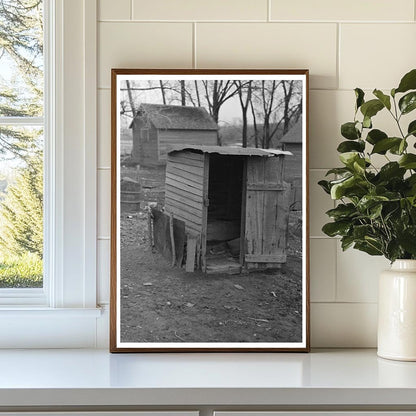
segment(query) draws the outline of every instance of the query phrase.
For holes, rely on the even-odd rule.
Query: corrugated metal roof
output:
[[[255,156],[270,157],[283,155],[287,155],[292,156],[293,154],[291,152],[274,149],[244,148],[235,146],[214,146],[192,145],[185,145],[179,144],[169,146],[168,153],[178,152],[179,151],[188,150],[197,152],[202,153],[215,153],[225,155]]]
[[[135,117],[145,116],[150,120],[157,129],[191,130],[218,130],[218,126],[204,107],[200,107],[173,105],[150,104],[144,103],[140,105],[138,113]]]

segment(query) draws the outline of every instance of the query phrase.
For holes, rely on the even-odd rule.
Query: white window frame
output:
[[[49,109],[45,114],[45,151],[45,207],[45,254],[44,258],[45,282],[43,289],[5,289],[0,295],[0,347],[93,347],[97,345],[97,328],[100,312],[96,304],[96,142],[96,42],[97,0],[45,0],[45,36],[47,48],[45,52],[45,108]]]

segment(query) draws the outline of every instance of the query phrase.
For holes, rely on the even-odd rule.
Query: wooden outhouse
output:
[[[284,150],[290,151],[294,156],[287,161],[284,176],[284,180],[292,184],[291,209],[296,210],[302,210],[302,150],[303,146],[302,135],[302,119],[300,118],[287,133],[282,137],[281,141],[283,149]]]
[[[135,117],[130,126],[133,132],[133,138],[132,159],[138,163],[145,166],[154,166],[166,164],[166,160],[167,152],[171,145],[180,144],[191,144],[216,145],[218,126],[204,107],[181,106],[175,105],[141,104]]]
[[[212,273],[219,272],[238,273],[245,269],[260,269],[276,267],[286,262],[286,251],[291,185],[283,181],[284,159],[291,153],[280,150],[233,147],[209,146],[175,146],[168,154],[166,170],[165,197],[165,211],[177,219],[184,221],[186,233],[197,241],[196,257],[195,264],[205,272]]]

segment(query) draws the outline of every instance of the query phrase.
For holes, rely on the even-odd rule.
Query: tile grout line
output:
[[[393,24],[404,25],[402,24],[414,25],[414,20],[405,20],[389,21],[387,20],[371,21],[337,20],[270,20],[270,22],[266,16],[266,19],[254,19],[250,20],[238,19],[233,20],[227,19],[222,20],[218,19],[203,20],[201,19],[197,20],[187,19],[182,20],[178,19],[110,19],[98,19],[97,23],[194,23],[211,23],[213,24],[218,23],[222,24],[243,23],[267,23],[290,24],[305,24],[309,25],[322,24],[344,24],[367,25],[379,25],[388,24],[395,25]]]
[[[337,23],[336,42],[337,46],[336,63],[337,84],[337,90],[339,89],[340,85],[340,72],[341,64],[340,60],[341,54],[341,47],[340,42],[341,38],[340,29],[341,31],[340,25],[341,27],[340,23]]]
[[[271,0],[268,0],[267,3],[267,22],[271,22]]]
[[[198,23],[194,22],[192,24],[192,68],[196,69],[197,67],[197,59],[196,48],[197,24]]]
[[[338,249],[338,244],[340,244],[340,240],[336,240],[336,244],[334,244],[334,249],[335,253],[333,253],[334,257],[335,265],[335,273],[334,280],[335,278],[334,285],[334,292],[333,297],[334,299],[334,303],[338,303],[337,298],[339,297],[337,296],[338,290],[338,255],[337,257]]]
[[[133,1],[135,0],[130,0],[130,20],[133,21]]]

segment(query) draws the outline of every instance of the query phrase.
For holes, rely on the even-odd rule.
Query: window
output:
[[[0,288],[32,288],[43,287],[43,195],[44,104],[44,55],[43,51],[44,25],[42,0],[24,0],[17,2],[13,0],[0,0],[0,27],[2,42],[0,46],[0,175],[1,182],[0,197]]]
[[[92,347],[105,344],[106,320],[100,319],[101,313],[96,304],[96,179],[97,175],[96,152],[96,0],[75,1],[69,0],[43,0],[45,42],[44,55],[44,98],[48,111],[31,119],[26,128],[44,130],[45,140],[43,144],[44,152],[44,254],[43,259],[45,280],[42,288],[5,288],[0,290],[0,348],[15,348]],[[2,126],[20,120],[15,118],[4,119],[2,114]],[[29,0],[10,1],[10,3],[24,4]],[[4,1],[0,0],[0,11]],[[13,127],[22,128],[22,124]]]

